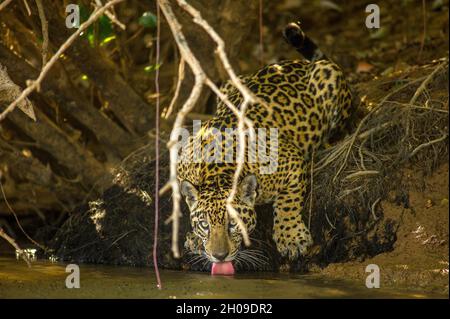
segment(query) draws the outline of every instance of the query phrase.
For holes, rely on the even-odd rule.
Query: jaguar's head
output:
[[[182,193],[190,211],[190,219],[193,233],[202,243],[202,252],[212,263],[227,262],[234,260],[240,249],[242,240],[242,234],[235,220],[230,217],[227,211],[226,205],[227,199],[231,191],[231,187],[222,188],[216,187],[197,187],[188,181],[184,180],[180,183]],[[256,214],[254,208],[257,191],[257,178],[253,175],[248,175],[240,182],[234,199],[233,206],[246,227],[249,234],[254,230],[256,223]]]

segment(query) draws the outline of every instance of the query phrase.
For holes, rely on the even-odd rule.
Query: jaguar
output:
[[[343,130],[352,111],[352,95],[341,68],[327,57],[303,31],[298,23],[289,23],[283,30],[284,39],[302,55],[303,59],[283,61],[267,65],[251,75],[240,76],[240,80],[260,101],[246,107],[245,115],[252,123],[254,129],[277,129],[277,142],[274,147],[276,158],[267,157],[277,163],[269,172],[262,172],[260,161],[250,161],[248,156],[251,151],[248,146],[232,205],[250,235],[255,228],[257,220],[255,205],[273,203],[273,239],[281,256],[291,261],[306,253],[314,241],[306,223],[304,210],[308,183],[308,164],[314,151],[325,144],[335,133]],[[243,248],[243,233],[235,219],[227,212],[227,199],[233,189],[233,180],[239,158],[233,152],[232,161],[207,161],[204,156],[215,155],[211,142],[227,150],[236,147],[237,137],[217,139],[217,131],[225,136],[239,125],[238,116],[219,98],[216,111],[211,119],[202,123],[201,128],[188,141],[180,154],[177,166],[177,176],[181,193],[189,208],[192,231],[188,232],[185,244],[187,251],[205,256],[212,264],[212,272],[224,274],[234,273],[233,262]],[[240,108],[244,100],[242,94],[230,81],[220,89],[236,107]],[[200,161],[191,160],[197,149],[203,149]],[[266,145],[257,151],[266,151],[270,148]]]

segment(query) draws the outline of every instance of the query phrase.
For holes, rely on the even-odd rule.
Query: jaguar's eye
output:
[[[207,230],[209,229],[209,225],[207,221],[200,221],[199,224],[200,228],[204,229],[202,230]]]
[[[231,219],[229,223],[229,229],[231,230],[235,230],[237,225],[236,221],[233,219]]]

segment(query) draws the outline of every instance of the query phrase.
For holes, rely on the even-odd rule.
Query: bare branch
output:
[[[112,23],[116,24],[117,26],[123,30],[127,29],[126,28],[126,27],[123,23],[118,20],[116,16],[112,11],[108,9],[108,10],[105,11],[105,15],[110,19]],[[101,8],[103,5],[101,1],[102,0],[95,0],[95,4],[97,8]]]
[[[100,8],[96,8],[87,21],[80,25],[80,26],[61,46],[52,57],[49,61],[42,69],[37,79],[30,81],[30,83],[27,87],[16,100],[11,103],[0,115],[0,122],[6,117],[8,113],[12,112],[18,104],[31,94],[34,90],[38,89],[41,83],[49,71],[59,58],[70,46],[75,40],[79,38],[80,33],[87,29],[90,25],[96,21],[103,13],[111,7],[125,0],[111,0],[102,7]]]
[[[348,175],[343,179],[346,180],[353,179],[357,177],[371,175],[378,175],[379,173],[379,171],[373,170],[362,170],[364,171],[359,171]]]
[[[446,66],[448,65],[448,61],[447,61],[438,65],[426,78],[418,88],[415,93],[414,95],[409,102],[410,105],[414,105],[416,101],[418,98],[426,88],[427,86],[437,73]]]
[[[413,150],[409,156],[409,157],[413,157],[414,156],[422,149],[429,146],[439,142],[443,141],[448,138],[448,134],[445,134],[439,138],[433,140],[426,143],[424,143],[418,146]]]
[[[183,58],[181,58],[179,63],[178,76],[177,82],[174,95],[168,108],[164,115],[164,119],[168,119],[173,111],[176,101],[178,98],[180,91],[182,82],[183,82],[185,75],[185,62]]]
[[[6,6],[12,2],[12,0],[6,0],[1,3],[0,4],[0,11],[6,7]]]
[[[48,47],[49,43],[48,30],[48,22],[46,18],[45,13],[44,7],[42,3],[42,0],[35,0],[38,10],[39,17],[41,21],[42,34],[43,38],[42,51],[42,66],[43,66],[47,63]],[[38,90],[39,92],[39,87]]]
[[[178,47],[183,60],[189,65],[194,75],[195,83],[190,95],[178,113],[176,117],[168,146],[170,153],[170,175],[168,184],[163,187],[160,191],[160,195],[170,188],[172,189],[173,208],[172,214],[168,221],[172,222],[172,250],[175,257],[179,257],[178,240],[178,235],[180,211],[180,204],[181,196],[178,183],[176,165],[177,167],[178,151],[176,147],[178,136],[177,132],[181,127],[186,116],[193,108],[199,97],[203,86],[206,85],[215,93],[224,104],[231,109],[238,119],[238,140],[239,146],[237,157],[237,165],[233,181],[233,185],[227,200],[227,210],[230,215],[237,223],[242,233],[246,245],[250,244],[247,230],[244,224],[233,207],[232,203],[236,194],[238,182],[244,163],[246,146],[245,141],[245,127],[252,128],[253,126],[251,121],[245,117],[245,112],[249,103],[260,103],[265,106],[265,103],[253,95],[253,94],[240,80],[232,68],[225,51],[225,45],[223,40],[201,16],[200,12],[191,6],[185,1],[181,0],[177,0],[178,5],[192,16],[194,22],[202,27],[214,41],[217,45],[216,51],[233,85],[239,90],[243,97],[243,101],[239,109],[235,106],[229,100],[206,75],[199,62],[193,54],[182,31],[181,26],[173,12],[168,0],[159,0],[160,7],[170,27]],[[250,140],[255,138],[251,129],[250,131]]]
[[[28,259],[27,255],[18,245],[13,238],[11,238],[0,226],[0,237],[4,238],[4,239],[14,247],[24,261],[27,263],[28,267],[31,267],[30,261]]]
[[[0,188],[1,194],[4,200],[6,205],[14,217],[17,224],[19,228],[22,232],[32,243],[45,251],[48,251],[48,249],[34,240],[34,239],[30,237],[26,231],[23,228],[20,222],[16,213],[9,203],[6,196],[5,192],[3,188],[3,185],[1,181],[1,171],[0,174]]]
[[[30,17],[32,13],[28,3],[27,0],[23,0],[23,2],[27,11],[27,12]]]

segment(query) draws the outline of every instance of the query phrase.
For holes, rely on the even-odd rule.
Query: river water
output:
[[[162,270],[161,274],[163,289],[159,290],[156,286],[154,273],[152,268],[141,268],[95,265],[79,265],[80,273],[80,288],[67,289],[66,284],[66,264],[46,261],[34,261],[30,269],[23,261],[8,257],[0,257],[0,298],[448,298],[448,295],[439,295],[421,292],[407,287],[370,289],[366,288],[365,282],[356,282],[337,280],[316,274],[297,275],[293,274],[263,273],[241,273],[231,277],[223,276],[212,277],[209,273],[203,273]]]

